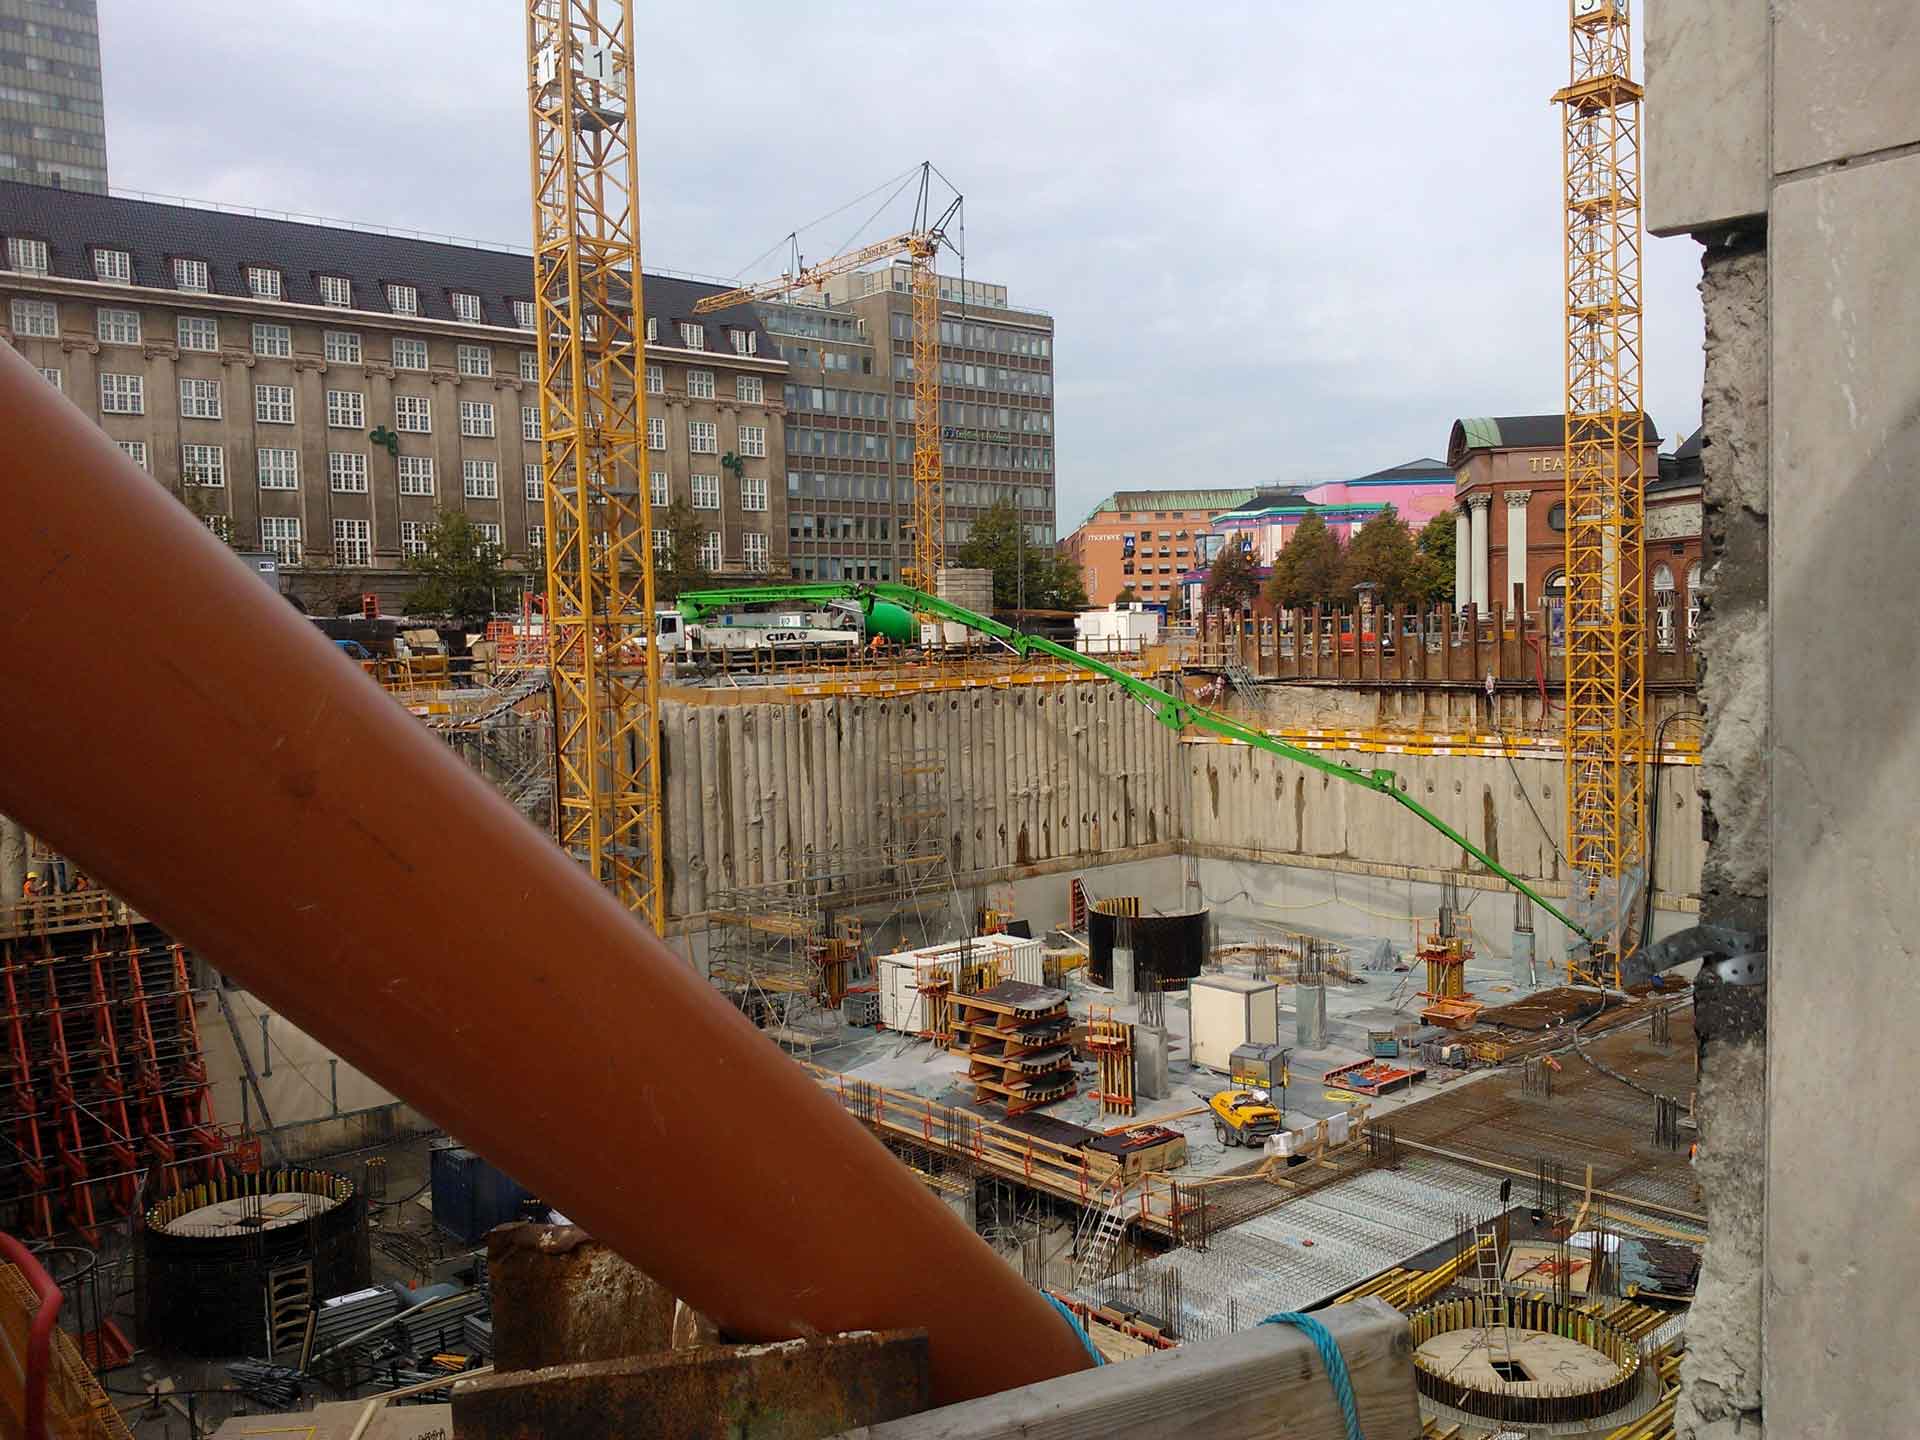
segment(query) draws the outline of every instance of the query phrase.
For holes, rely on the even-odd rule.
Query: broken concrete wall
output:
[[[1706,246],[1708,524],[1718,555],[1705,637],[1710,849],[1703,896],[1707,917],[1770,930],[1769,982],[1761,992],[1702,986],[1701,1177],[1713,1233],[1692,1322],[1677,1423],[1682,1436],[1876,1436],[1912,1433],[1910,1358],[1920,1343],[1912,1208],[1900,1183],[1920,1160],[1920,1137],[1862,1100],[1911,1090],[1920,1000],[1912,981],[1920,892],[1913,882],[1913,776],[1920,771],[1920,728],[1912,724],[1913,576],[1920,571],[1920,532],[1911,522],[1913,476],[1920,471],[1920,164],[1920,32],[1910,7],[1862,0],[1660,0],[1648,10],[1648,222],[1656,232],[1691,233]]]

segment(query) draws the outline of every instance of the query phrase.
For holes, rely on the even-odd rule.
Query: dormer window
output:
[[[117,249],[95,248],[92,253],[95,278],[103,282],[118,283],[131,283],[131,252]]]
[[[396,283],[388,283],[385,288],[388,305],[391,312],[398,315],[414,316],[418,314],[418,298],[416,286]]]
[[[452,307],[457,320],[478,324],[482,318],[481,302],[478,295],[468,292],[451,292]]]
[[[47,275],[49,263],[48,243],[43,240],[17,237],[9,237],[7,241],[7,265],[10,270],[28,274]]]
[[[349,278],[342,276],[321,274],[317,278],[321,304],[337,308],[352,308],[352,285]]]
[[[282,273],[276,268],[260,266],[246,266],[245,273],[249,293],[254,299],[278,301],[283,298]]]
[[[206,260],[176,258],[171,262],[175,289],[203,293],[209,289],[209,270]]]
[[[681,321],[678,325],[679,333],[684,346],[690,350],[704,350],[704,326],[695,322]]]

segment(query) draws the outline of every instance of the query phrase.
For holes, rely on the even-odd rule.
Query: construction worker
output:
[[[23,899],[31,899],[36,898],[44,893],[39,870],[29,870],[23,881],[21,894]]]

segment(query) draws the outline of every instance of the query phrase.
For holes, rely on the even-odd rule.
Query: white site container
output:
[[[1160,613],[1136,602],[1129,606],[1111,605],[1105,609],[1084,611],[1075,616],[1076,646],[1080,653],[1094,655],[1136,655],[1159,641]]]
[[[1273,982],[1232,975],[1199,976],[1189,981],[1190,1055],[1192,1063],[1230,1074],[1232,1051],[1242,1044],[1275,1044],[1278,1040],[1278,986]]]
[[[875,959],[880,1025],[912,1034],[926,1028],[922,997],[918,988],[922,974],[931,974],[936,967],[951,979],[965,961],[985,959],[988,953],[998,954],[1002,977],[1037,985],[1044,982],[1043,961],[1044,948],[1039,940],[998,934],[900,952]]]

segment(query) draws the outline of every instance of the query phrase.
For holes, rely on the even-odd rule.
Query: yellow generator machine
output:
[[[1272,1105],[1269,1092],[1261,1089],[1221,1091],[1212,1095],[1208,1101],[1217,1138],[1224,1147],[1255,1147],[1280,1130],[1284,1123],[1282,1113]]]

